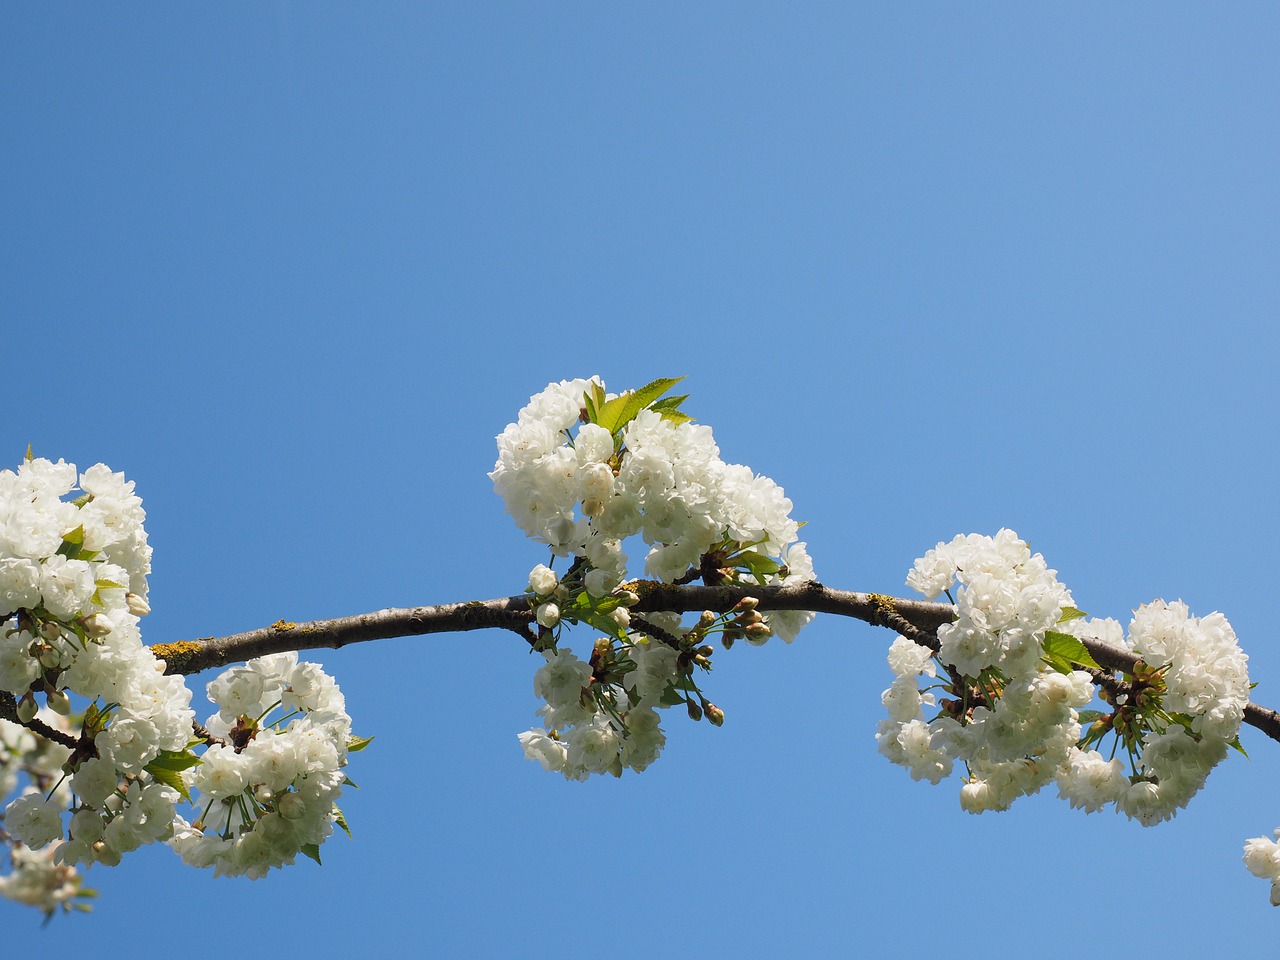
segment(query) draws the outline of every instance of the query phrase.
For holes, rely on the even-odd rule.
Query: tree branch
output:
[[[353,643],[390,638],[497,628],[510,630],[532,645],[536,640],[528,595],[410,608],[391,608],[354,616],[300,623],[282,620],[262,629],[222,637],[155,645],[151,650],[166,663],[166,674],[190,674],[272,653],[328,648],[338,649]],[[801,610],[847,617],[891,629],[935,651],[938,647],[937,628],[953,620],[956,612],[951,604],[837,590],[815,582],[786,586],[700,586],[637,581],[626,585],[641,598],[631,609],[634,613],[711,611],[725,613],[747,596],[757,599],[759,611]],[[1130,672],[1139,658],[1131,652],[1091,638],[1080,638],[1099,665],[1106,669]],[[1251,703],[1246,706],[1244,721],[1280,743],[1280,712]]]

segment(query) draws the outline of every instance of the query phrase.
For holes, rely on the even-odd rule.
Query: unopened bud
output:
[[[706,719],[713,725],[720,728],[724,724],[725,716],[723,710],[711,702],[705,702],[704,705]]]
[[[41,665],[47,669],[54,669],[60,665],[61,661],[61,653],[57,648],[50,646],[45,646],[41,648],[38,659]]]
[[[18,701],[16,711],[18,718],[21,723],[28,723],[35,717],[38,712],[38,707],[32,695],[28,694]]]
[[[105,614],[96,613],[80,620],[87,636],[94,639],[99,639],[105,637],[112,632],[113,624]]]
[[[260,784],[255,788],[254,793],[255,799],[260,803],[265,804],[270,802],[274,795],[273,791],[265,784]]]
[[[620,756],[613,759],[608,768],[608,772],[616,778],[620,778],[623,770]]]
[[[628,607],[621,606],[614,609],[611,614],[612,619],[624,630],[629,628],[630,620],[630,613]]]
[[[697,649],[697,653],[703,657],[710,658],[714,653],[714,647],[708,644],[702,646]]]
[[[529,577],[529,587],[537,596],[548,596],[554,591],[559,581],[557,576],[550,568],[543,564],[539,564],[531,570]]]
[[[710,627],[718,617],[713,611],[707,610],[702,612],[695,628],[704,630]]]
[[[56,690],[46,694],[46,701],[49,708],[59,714],[65,716],[70,713],[71,704],[68,696],[64,691]]]
[[[772,629],[766,624],[762,622],[749,625],[745,629],[746,637],[750,640],[757,641],[761,641],[765,640],[772,635]]]
[[[62,629],[59,623],[52,621],[44,621],[40,627],[40,634],[43,639],[47,641],[54,641],[60,639],[62,635]]]
[[[756,610],[758,603],[758,599],[751,597],[744,597],[733,607],[731,612],[736,613],[742,613]]]
[[[702,719],[703,713],[702,708],[696,703],[688,700],[687,705],[688,714],[691,720],[698,721]]]
[[[538,607],[536,614],[537,622],[542,626],[548,628],[552,628],[560,622],[560,608],[554,603],[544,603]]]
[[[133,592],[128,592],[125,597],[126,605],[130,613],[138,617],[145,616],[150,613],[151,608],[146,600]]]

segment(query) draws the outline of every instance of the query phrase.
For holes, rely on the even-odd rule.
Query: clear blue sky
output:
[[[748,463],[786,486],[824,583],[898,594],[913,557],[955,533],[1013,527],[1045,555],[1088,612],[1119,617],[1156,596],[1228,613],[1250,655],[1258,701],[1280,707],[1280,652],[1275,645],[1277,347],[1280,16],[1273,4],[642,4],[9,4],[0,14],[0,302],[8,376],[0,440],[11,467],[25,451],[124,470],[144,497],[155,556],[147,640],[161,642],[379,608],[514,594],[543,553],[516,531],[489,485],[494,436],[548,380],[600,373],[615,390],[685,373],[691,413],[713,426],[726,460]],[[734,648],[710,680],[729,721],[719,730],[670,718],[666,755],[643,776],[571,785],[523,760],[515,735],[533,724],[532,660],[513,636],[491,633],[383,642],[320,657],[339,679],[360,733],[378,737],[348,770],[363,789],[343,801],[356,837],[265,881],[215,880],[156,848],[89,875],[103,895],[96,913],[39,928],[36,917],[0,903],[6,947],[89,950],[194,931],[193,959],[269,944],[302,955],[558,957],[603,952],[642,957],[907,956],[960,947],[1055,959],[1134,930],[1151,953],[1175,959],[1267,949],[1280,917],[1239,862],[1242,840],[1280,826],[1280,746],[1246,730],[1250,761],[1233,756],[1177,820],[1148,831],[1110,814],[1085,818],[1047,792],[1004,815],[961,813],[955,783],[915,784],[874,750],[889,633],[824,618],[790,647]]]

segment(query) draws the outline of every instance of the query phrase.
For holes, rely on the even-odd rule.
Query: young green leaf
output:
[[[1074,607],[1064,607],[1058,622],[1065,623],[1080,618],[1088,616],[1086,613]]]
[[[306,843],[301,846],[300,851],[305,855],[316,862],[317,864],[322,865],[319,849],[319,845],[315,843]]]
[[[157,781],[173,788],[188,802],[192,800],[181,772],[198,764],[202,761],[189,751],[174,751],[162,750],[159,755],[143,768]]]
[[[1072,635],[1055,631],[1046,631],[1043,646],[1047,657],[1058,657],[1066,660],[1073,664],[1087,667],[1101,668],[1081,641]]]
[[[350,837],[352,836],[351,831],[340,808],[334,805],[333,810],[335,823]]]
[[[664,378],[653,381],[637,390],[625,393],[608,401],[602,406],[597,408],[594,422],[613,433],[617,433],[647,407],[656,401],[673,386],[684,378]]]
[[[347,748],[349,753],[358,752],[365,749],[375,738],[371,736],[369,737],[359,737],[353,736],[348,739]]]

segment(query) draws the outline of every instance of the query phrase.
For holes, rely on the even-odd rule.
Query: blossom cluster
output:
[[[220,709],[205,722],[210,747],[186,778],[201,816],[192,824],[178,817],[171,845],[188,865],[213,867],[215,875],[263,876],[271,868],[293,863],[300,852],[319,860],[318,848],[342,819],[335,803],[341,792],[352,727],[341,692],[332,678],[314,663],[298,662],[296,652],[263,657],[225,671],[207,686],[208,696]],[[276,711],[283,711],[279,720],[271,721]]]
[[[1126,639],[1117,621],[1085,619],[1052,569],[1010,530],[994,536],[959,536],[916,561],[906,583],[931,598],[955,588],[956,620],[938,629],[936,651],[900,636],[890,649],[889,661],[897,679],[882,697],[890,715],[878,731],[879,750],[917,778],[938,782],[962,762],[966,771],[960,797],[962,807],[972,812],[1006,809],[1016,798],[1053,782],[1071,806],[1094,812],[1110,806],[1147,826],[1170,818],[1189,801],[1235,741],[1248,697],[1247,661],[1225,616],[1192,617],[1185,604],[1156,601],[1136,610]],[[1118,677],[1096,664],[1082,638],[1099,641],[1137,655],[1132,671]],[[1094,698],[1095,683],[1110,711],[1083,710]],[[1108,758],[1093,746],[1113,737],[1116,748]],[[924,707],[937,708],[936,715],[926,721]]]
[[[314,664],[298,664],[291,654],[232,669],[209,685],[220,710],[198,737],[184,678],[165,675],[165,664],[142,641],[138,620],[149,612],[147,580],[151,554],[143,524],[146,517],[131,481],[99,464],[78,475],[75,465],[29,457],[15,471],[0,471],[0,703],[14,722],[0,721],[0,796],[20,791],[0,812],[0,841],[8,848],[12,871],[0,879],[0,894],[52,912],[82,894],[79,870],[99,863],[113,865],[142,845],[168,840],[188,862],[215,866],[216,872],[260,875],[267,867],[290,861],[299,850],[310,853],[331,829],[351,728],[336,687]],[[208,801],[196,825],[188,824],[177,809],[193,787]],[[280,705],[295,717],[284,730],[263,725],[264,715]],[[233,768],[242,776],[240,801],[228,800]],[[201,741],[209,746],[203,761],[190,748]],[[257,679],[241,682],[226,678],[240,670]],[[73,695],[86,705],[72,718]]]
[[[784,585],[814,580],[813,566],[782,487],[744,466],[723,462],[710,427],[696,424],[678,409],[684,397],[663,397],[676,380],[660,380],[628,394],[610,395],[598,378],[557,382],[533,397],[497,439],[499,456],[490,477],[518,526],[530,537],[548,546],[553,557],[571,561],[563,576],[540,564],[530,575],[529,591],[541,632],[538,645],[548,659],[534,680],[544,726],[519,735],[527,756],[575,780],[593,773],[643,769],[657,756],[665,741],[656,710],[684,703],[691,717],[722,721],[723,713],[702,695],[693,679],[694,669],[709,669],[712,647],[705,642],[712,633],[760,644],[775,634],[790,643],[813,615],[807,612],[762,613],[745,607],[723,616],[705,614],[688,628],[676,614],[630,615],[637,596],[628,589],[627,540],[638,537],[646,546],[644,572],[658,581]],[[555,645],[563,622],[585,622],[604,633],[586,661]]]

